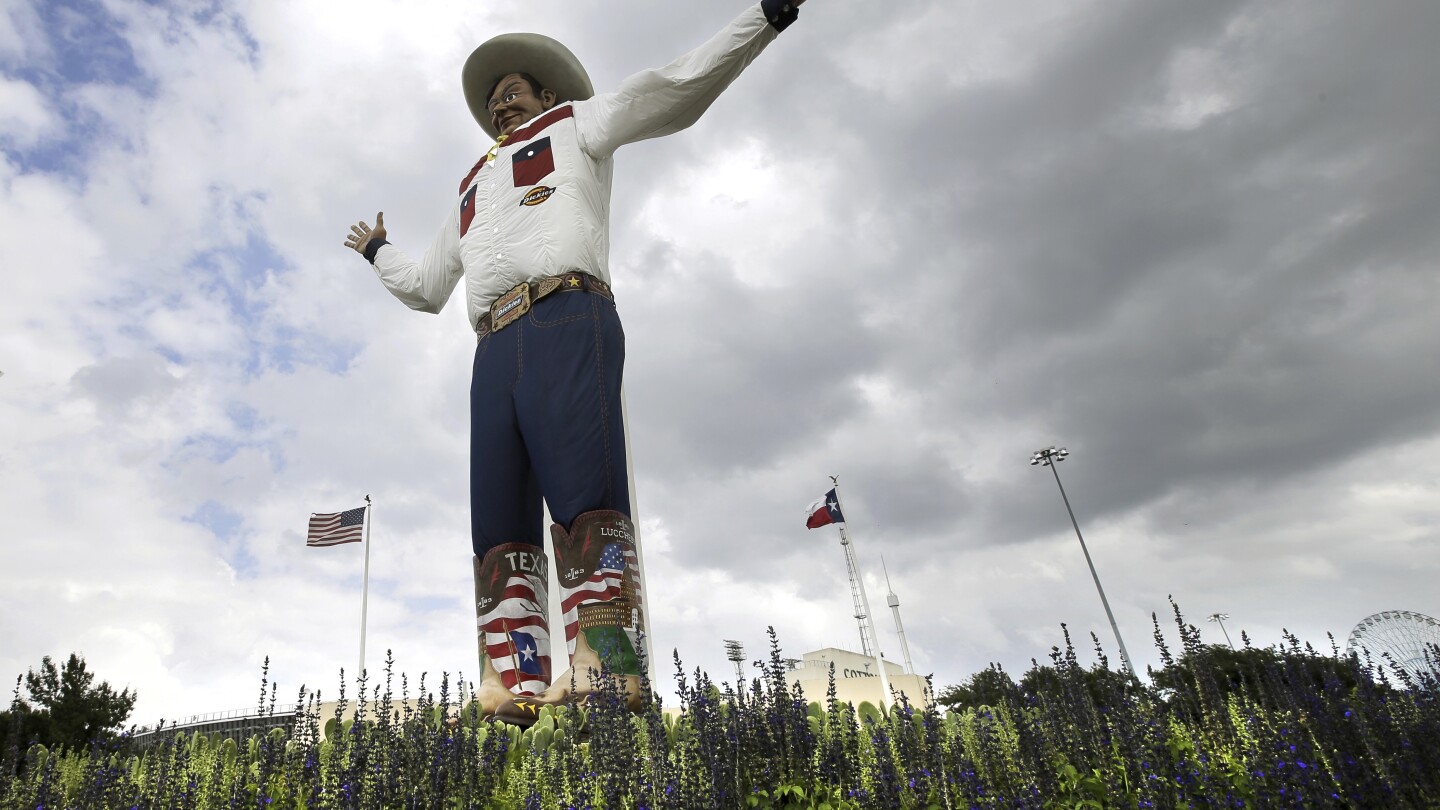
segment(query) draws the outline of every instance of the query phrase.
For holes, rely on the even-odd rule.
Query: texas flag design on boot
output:
[[[539,547],[516,543],[494,547],[476,565],[476,611],[481,650],[507,689],[517,694],[538,694],[549,685],[551,669],[550,640],[548,625],[548,561]]]

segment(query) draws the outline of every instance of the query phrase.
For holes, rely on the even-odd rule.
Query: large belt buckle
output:
[[[529,311],[531,304],[529,282],[522,282],[503,295],[491,305],[492,331],[498,331],[517,320]]]

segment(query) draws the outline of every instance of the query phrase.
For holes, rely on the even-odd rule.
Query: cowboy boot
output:
[[[484,558],[474,557],[474,573],[478,647],[482,675],[475,697],[480,704],[482,716],[488,717],[518,695],[525,696],[541,693],[550,683],[550,643],[548,629],[548,562],[542,548],[522,543],[509,543],[489,549]]]
[[[552,681],[550,687],[537,696],[513,698],[497,710],[494,718],[525,727],[534,723],[544,705],[582,705],[599,686],[598,675],[603,670],[620,679],[631,711],[640,711],[640,665],[637,651],[644,628],[638,565],[630,519],[616,511],[591,511],[576,517],[569,534],[559,525],[552,526],[553,551],[557,566],[571,670]]]

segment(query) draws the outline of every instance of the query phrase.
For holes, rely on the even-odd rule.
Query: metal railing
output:
[[[273,718],[289,719],[301,708],[298,703],[276,705],[272,710],[267,707],[263,712],[257,708],[236,709],[195,715],[174,721],[162,721],[163,729],[158,726],[137,727],[132,737],[138,739],[161,731],[170,732],[229,721],[255,720],[258,724]]]

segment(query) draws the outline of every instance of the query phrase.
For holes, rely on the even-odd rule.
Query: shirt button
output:
[[[495,253],[495,258],[497,261],[502,259],[504,254],[498,253],[496,255]]]

